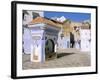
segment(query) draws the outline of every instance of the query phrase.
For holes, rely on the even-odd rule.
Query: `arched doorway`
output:
[[[54,48],[55,46],[53,40],[49,39],[48,39],[45,44],[45,59],[47,59],[51,58],[54,53]]]

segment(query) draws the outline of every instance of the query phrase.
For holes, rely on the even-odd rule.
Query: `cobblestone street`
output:
[[[30,55],[26,54],[23,54],[22,59],[22,65],[23,69],[35,69],[50,68],[57,68],[72,67],[81,67],[82,65],[82,67],[86,66],[90,66],[91,61],[90,57],[90,53],[88,52],[81,52],[75,49],[71,49],[67,50],[61,50],[57,52],[57,58],[56,59],[48,60],[44,63],[36,63],[30,62]]]

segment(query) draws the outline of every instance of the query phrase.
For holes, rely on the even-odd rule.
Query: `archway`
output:
[[[48,39],[45,43],[45,59],[50,59],[54,53],[54,49],[55,45],[53,40],[52,39]]]

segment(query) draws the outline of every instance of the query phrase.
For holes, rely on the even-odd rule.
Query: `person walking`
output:
[[[74,36],[74,35],[71,31],[70,34],[70,47],[73,48],[75,43]]]

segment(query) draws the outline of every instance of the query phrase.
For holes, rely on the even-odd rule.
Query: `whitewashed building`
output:
[[[63,35],[61,30],[58,35],[58,40],[57,41],[58,45],[57,48],[59,49],[63,49],[70,48],[70,36],[64,36],[64,33]]]
[[[81,32],[81,51],[86,51],[90,52],[91,48],[91,34],[90,29],[81,29],[80,34]]]
[[[57,45],[58,34],[60,30],[60,29],[53,21],[46,19],[42,17],[37,17],[31,21],[24,30],[25,30],[27,31],[23,33],[23,37],[24,35],[23,40],[24,44],[23,45],[24,53],[29,54],[31,54],[31,56],[30,60],[33,62],[44,62],[46,60],[46,56],[49,54],[53,54],[55,50],[54,51],[55,47],[56,43]]]
[[[37,11],[27,10],[23,10],[23,42],[22,40],[23,46],[23,53],[26,54],[30,54],[31,50],[30,46],[32,42],[31,32],[29,28],[28,29],[28,24],[35,18],[39,16],[44,17],[44,15],[43,11]]]

